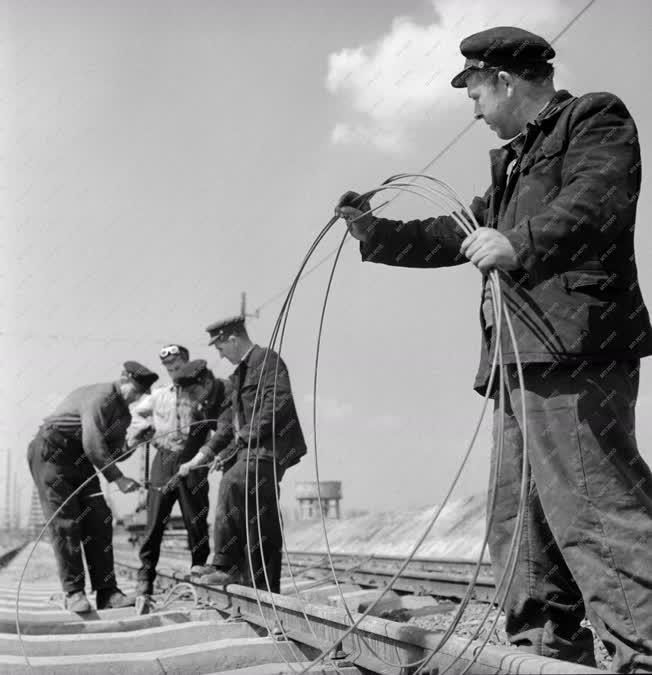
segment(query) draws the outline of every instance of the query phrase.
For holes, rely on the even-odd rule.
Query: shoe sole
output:
[[[99,610],[97,611],[102,611],[114,609],[121,609],[134,606],[135,603],[131,605],[119,606],[115,606],[111,605],[97,608]]]
[[[70,612],[79,614],[88,613],[92,611],[92,607],[89,605],[83,605],[85,606],[77,607],[65,607],[66,610]]]

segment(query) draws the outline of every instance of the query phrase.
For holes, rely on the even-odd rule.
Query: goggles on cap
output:
[[[181,349],[177,344],[174,344],[163,347],[160,351],[159,354],[160,359],[162,360],[170,356],[176,356],[181,354]]]

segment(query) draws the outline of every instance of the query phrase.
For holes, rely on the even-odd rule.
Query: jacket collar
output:
[[[540,115],[534,120],[533,125],[542,126],[557,118],[561,111],[571,103],[576,97],[566,90],[558,90],[555,94],[548,105]]]
[[[506,144],[502,146],[489,151],[493,193],[491,204],[491,215],[494,222],[498,215],[498,209],[506,189],[507,168],[510,158],[520,154],[525,138],[525,134],[521,133]],[[537,128],[544,132],[546,127],[553,127],[561,111],[576,99],[566,90],[558,90],[550,101],[533,122],[527,126],[533,129]],[[527,157],[521,165],[521,170],[526,167]]]
[[[569,105],[576,98],[566,90],[558,90],[538,116],[532,122],[528,123],[528,126],[543,128],[548,126],[555,121],[563,109]],[[523,143],[525,133],[521,133],[506,144],[490,152],[493,152],[505,150],[510,152],[516,149],[518,145]]]
[[[257,347],[258,346],[254,343],[247,351],[240,360],[239,364],[240,364],[248,362],[252,354]]]

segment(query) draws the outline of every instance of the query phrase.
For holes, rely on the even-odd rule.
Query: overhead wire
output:
[[[424,174],[455,145],[478,122],[478,118],[473,118],[452,137],[450,141],[443,146],[417,173]],[[589,0],[549,42],[553,45],[586,13],[597,0]],[[285,296],[289,289],[287,287],[270,296],[254,309],[254,315],[258,315],[264,309],[274,302]],[[330,251],[303,275],[301,281],[319,268],[336,254],[337,248],[335,248]]]

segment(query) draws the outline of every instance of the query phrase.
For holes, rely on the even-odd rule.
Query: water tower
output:
[[[320,482],[300,482],[296,483],[296,488],[295,495],[300,507],[300,519],[305,520],[319,517],[321,508],[325,517],[329,518],[340,519],[340,501],[342,497],[341,485],[341,481],[322,481]]]

